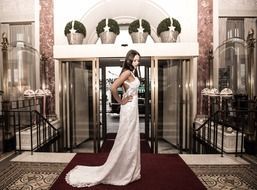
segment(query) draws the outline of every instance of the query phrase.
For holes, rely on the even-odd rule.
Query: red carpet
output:
[[[84,190],[199,190],[206,189],[189,167],[185,163],[177,154],[142,154],[141,157],[142,168],[141,171],[141,179],[125,186],[120,186],[104,185],[102,184],[88,188],[79,188]],[[51,188],[51,190],[67,190],[78,189],[78,188],[74,188],[67,184],[64,178],[67,172],[77,165],[100,165],[104,163],[108,155],[107,153],[94,154],[88,153],[77,154],[67,166],[55,182]]]

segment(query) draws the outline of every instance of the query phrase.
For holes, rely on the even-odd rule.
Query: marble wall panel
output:
[[[41,82],[45,81],[46,88],[48,88],[52,93],[52,97],[48,97],[47,99],[46,110],[47,115],[50,114],[54,114],[55,112],[55,81],[53,53],[54,37],[54,31],[53,4],[53,0],[40,0],[40,8],[41,6],[40,13],[40,53],[42,57],[41,59],[40,70],[40,74]]]
[[[197,85],[197,105],[201,105],[201,90],[206,87],[208,87],[209,75],[209,52],[212,48],[213,38],[213,0],[198,0],[198,32],[199,54],[198,62]],[[200,106],[198,106],[197,109],[197,113],[201,112],[200,111]]]

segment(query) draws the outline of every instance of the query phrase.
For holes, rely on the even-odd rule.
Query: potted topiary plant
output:
[[[149,22],[143,19],[138,19],[129,24],[129,34],[131,35],[133,43],[145,43],[147,39],[147,36],[151,34],[151,30]]]
[[[75,20],[68,22],[65,27],[64,32],[65,36],[67,37],[69,45],[70,44],[82,44],[83,42],[83,40],[86,36],[86,29],[84,25],[84,24],[79,21]]]
[[[177,41],[177,37],[181,32],[181,27],[179,22],[175,18],[171,18],[169,17],[167,18],[166,18],[160,22],[157,28],[157,34],[161,39],[162,42],[175,42]]]
[[[109,44],[114,43],[117,35],[119,35],[120,31],[118,23],[113,19],[107,18],[102,20],[97,24],[96,30],[98,37],[100,37],[102,43],[105,44]]]

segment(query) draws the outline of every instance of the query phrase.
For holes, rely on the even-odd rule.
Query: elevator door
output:
[[[93,138],[93,117],[92,113],[93,107],[93,102],[92,79],[92,64],[86,62],[84,63],[76,63],[72,64],[70,84],[71,84],[71,97],[72,107],[73,113],[72,111],[73,125],[73,140],[74,146],[78,146],[85,141]]]
[[[97,152],[99,145],[99,129],[99,119],[98,112],[99,114],[98,104],[99,98],[97,89],[98,87],[97,73],[99,72],[96,60],[91,61],[85,61],[63,62],[62,65],[61,81],[62,85],[62,102],[64,102],[62,110],[64,130],[64,143],[72,152],[75,147],[78,152],[80,148],[84,152]]]
[[[182,153],[183,150],[187,150],[189,142],[191,117],[191,110],[190,101],[192,101],[190,91],[191,87],[190,82],[190,60],[163,59],[159,59],[155,58],[157,59],[152,60],[151,68],[152,76],[152,104],[151,108],[152,112],[152,117],[151,121],[152,125],[152,130],[154,142],[154,153]]]

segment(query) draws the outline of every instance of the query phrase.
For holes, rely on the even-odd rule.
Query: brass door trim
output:
[[[99,130],[100,124],[99,126],[100,120],[100,100],[99,79],[99,59],[95,58],[92,62],[92,73],[93,81],[92,79],[93,97],[93,119],[94,137],[94,153],[95,153],[99,152],[100,146],[100,128]]]
[[[155,57],[154,56],[151,60],[151,137],[152,135],[151,142],[151,146],[153,150],[154,153],[158,153],[158,59]]]

